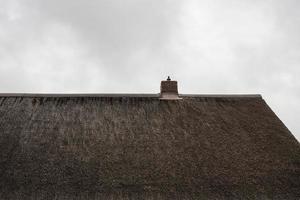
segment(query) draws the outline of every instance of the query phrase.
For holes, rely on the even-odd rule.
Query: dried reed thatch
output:
[[[0,199],[296,199],[300,197],[300,146],[298,142],[260,96],[181,96],[181,100],[173,101],[159,100],[159,95],[25,95],[1,94],[0,99]]]

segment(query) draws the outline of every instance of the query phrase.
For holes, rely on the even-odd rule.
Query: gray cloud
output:
[[[300,115],[300,82],[298,78],[300,71],[300,26],[300,2],[296,0],[267,0],[263,1],[253,0],[208,1],[190,0],[185,1],[173,0],[152,1],[148,0],[100,0],[83,1],[59,0],[44,1],[36,0],[0,0],[0,92],[158,92],[160,80],[169,74],[179,81],[181,93],[261,93],[274,110],[298,139],[300,139],[300,126],[296,116]]]

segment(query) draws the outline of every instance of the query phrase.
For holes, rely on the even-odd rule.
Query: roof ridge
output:
[[[0,93],[0,97],[159,97],[160,93]],[[214,98],[261,98],[263,97],[259,94],[179,94],[180,97],[195,97]]]

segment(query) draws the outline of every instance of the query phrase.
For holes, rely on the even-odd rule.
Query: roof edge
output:
[[[229,97],[236,98],[262,98],[262,95],[260,94],[179,94],[179,96],[184,97],[203,97],[207,98],[206,97],[218,98],[222,98],[226,97],[225,98]]]
[[[159,98],[161,94],[157,93],[0,93],[0,97],[146,97]],[[216,98],[262,98],[262,95],[258,94],[179,94],[179,97],[191,97]]]

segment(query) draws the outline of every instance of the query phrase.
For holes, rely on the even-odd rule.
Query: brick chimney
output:
[[[178,93],[177,81],[172,81],[169,75],[166,81],[161,81],[160,95],[160,99],[165,100],[176,100],[180,99]]]

